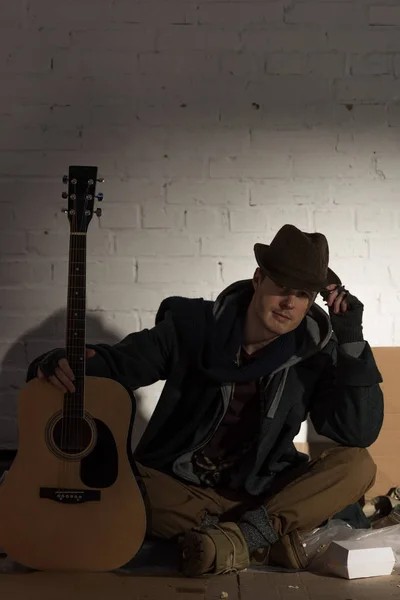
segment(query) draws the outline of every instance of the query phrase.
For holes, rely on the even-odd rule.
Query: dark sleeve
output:
[[[173,322],[167,313],[164,320],[160,322],[153,328],[130,334],[121,341],[115,345],[101,344],[87,344],[87,348],[95,349],[96,354],[86,362],[86,374],[90,376],[97,376],[111,378],[134,390],[166,379],[178,355],[177,341]],[[29,366],[27,376],[27,382],[36,376],[39,361],[46,355],[40,355]]]
[[[365,346],[361,354],[357,357],[353,356],[336,344],[332,344],[332,349],[328,357],[327,363],[318,382],[311,400],[310,413],[311,420],[318,434],[325,436],[342,445],[366,448],[373,444],[379,435],[383,421],[384,408],[383,395],[380,385],[382,379],[369,344],[365,341]]]

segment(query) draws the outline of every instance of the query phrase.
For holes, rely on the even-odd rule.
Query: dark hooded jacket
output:
[[[223,418],[234,388],[235,380],[244,380],[235,360],[241,343],[242,320],[252,294],[252,282],[247,280],[235,283],[222,292],[215,302],[178,297],[165,298],[157,313],[155,327],[130,334],[116,345],[96,344],[87,346],[96,350],[96,355],[87,361],[87,374],[112,378],[133,390],[164,380],[165,384],[157,405],[135,453],[135,460],[147,466],[160,470],[192,483],[201,484],[192,467],[192,453],[207,443]],[[314,304],[291,340],[292,348],[290,356],[271,370],[267,357],[258,362],[262,412],[253,450],[249,452],[232,475],[231,487],[243,487],[251,494],[265,493],[277,473],[297,465],[308,458],[296,450],[292,441],[309,415],[317,433],[345,446],[368,447],[375,441],[381,429],[383,417],[383,396],[379,384],[382,380],[369,345],[365,342],[339,346],[332,332],[329,316],[323,309]],[[35,376],[39,357],[29,366],[28,379]]]

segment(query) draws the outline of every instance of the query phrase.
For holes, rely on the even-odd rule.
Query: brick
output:
[[[357,153],[361,147],[364,153],[375,154],[388,154],[398,151],[399,145],[398,137],[395,130],[387,129],[383,136],[380,129],[375,129],[371,122],[370,131],[342,132],[339,133],[336,147],[338,151],[350,154]]]
[[[392,259],[395,257],[399,256],[400,246],[400,236],[392,237],[386,236],[378,238],[376,237],[371,237],[369,241],[370,251],[370,256],[371,260]],[[382,236],[385,232],[380,232]]]
[[[354,211],[351,209],[339,207],[333,207],[329,209],[314,210],[314,218],[315,230],[332,234],[340,232],[341,236],[345,232],[353,233],[355,229],[355,218]]]
[[[187,20],[197,22],[201,24],[208,24],[217,25],[227,29],[231,28],[233,29],[238,28],[245,29],[250,27],[255,29],[265,27],[265,25],[283,23],[283,9],[280,2],[249,2],[238,2],[226,3],[222,2],[208,3],[201,3],[196,6],[196,10],[187,14]]]
[[[199,99],[189,102],[186,99],[186,94],[182,94],[182,97],[174,100],[162,101],[152,105],[144,104],[138,107],[135,113],[135,118],[145,125],[175,127],[190,127],[194,124],[207,126],[220,124],[220,112],[219,103],[213,98],[203,102]]]
[[[103,152],[111,154],[121,152],[126,153],[128,159],[139,158],[145,160],[156,159],[162,157],[166,150],[166,145],[167,133],[162,127],[142,127],[138,125],[134,127],[107,127],[83,128],[82,133],[82,147],[83,151],[91,151],[97,148],[101,147]]]
[[[135,285],[103,286],[97,287],[91,286],[88,291],[87,298],[87,302],[88,310],[115,310],[116,304],[116,299],[118,302],[118,310],[123,311],[128,311],[144,309],[145,310],[157,310],[162,299],[160,294],[159,285],[155,288],[134,284]]]
[[[0,141],[0,151],[12,151],[53,150],[80,150],[82,143],[80,137],[80,132],[78,128],[67,130],[43,125],[29,126],[29,127],[17,125],[11,120],[2,128],[4,136]]]
[[[274,235],[284,224],[290,223],[303,230],[310,230],[310,222],[308,210],[302,207],[294,207],[290,209],[271,208],[268,214],[269,224],[270,230],[274,232]]]
[[[371,53],[367,54],[352,54],[349,59],[349,64],[350,74],[355,76],[362,75],[388,75],[393,73],[393,64],[392,55],[381,53]]]
[[[392,180],[400,180],[400,171],[398,162],[393,154],[386,154],[384,155],[380,155],[376,157],[376,168],[381,177],[385,179]]]
[[[210,177],[219,179],[232,178],[238,178],[261,179],[290,177],[292,172],[292,165],[290,157],[284,154],[266,154],[263,156],[253,156],[233,157],[221,159],[210,159]]]
[[[295,3],[285,8],[285,14],[284,19],[285,23],[323,25],[327,25],[331,27],[348,25],[352,24],[358,26],[366,22],[365,16],[362,8],[352,2],[345,2],[341,3],[335,2],[323,2],[319,1],[309,2],[305,1]]]
[[[372,77],[366,76],[352,77],[340,79],[336,79],[333,84],[333,92],[336,100],[345,103],[349,103],[353,102],[357,104],[362,104],[363,102],[372,103],[376,103],[387,104],[387,98],[397,97],[399,92],[399,85],[397,80],[387,75],[377,75]]]
[[[44,256],[68,256],[69,246],[69,232],[51,232],[47,233],[28,233],[28,251],[34,254]],[[88,256],[101,256],[110,254],[112,249],[112,239],[109,233],[105,231],[94,230],[89,230],[87,244],[87,252]]]
[[[392,26],[390,27],[400,26],[400,6],[369,6],[369,25]]]
[[[247,209],[241,210],[230,210],[229,215],[230,231],[235,232],[263,232],[267,229],[268,219],[268,214],[266,210],[249,207]]]
[[[217,259],[213,260],[208,258],[196,258],[196,260],[183,260],[179,259],[169,260],[161,260],[153,261],[145,259],[139,259],[138,268],[138,283],[146,284],[151,283],[161,284],[166,283],[203,283],[216,284],[220,281],[219,274],[220,270]]]
[[[14,204],[15,224],[17,228],[29,230],[37,230],[50,229],[54,228],[59,220],[63,218],[60,212],[60,208],[52,204],[44,204],[37,200],[31,210],[28,208],[26,198]]]
[[[156,179],[151,180],[147,179],[128,179],[124,180],[116,179],[108,179],[100,186],[98,186],[98,191],[104,192],[104,204],[105,210],[109,199],[120,203],[125,202],[146,205],[149,203],[159,204],[163,202],[165,197],[165,183]]]
[[[305,152],[294,156],[294,177],[302,177],[309,178],[313,177],[326,178],[368,178],[373,176],[373,171],[368,154],[364,157],[361,153],[355,156],[337,153],[329,153]]]
[[[139,316],[140,320],[140,330],[145,329],[150,329],[155,326],[155,322],[156,312],[146,311],[141,311]]]
[[[167,193],[167,202],[170,204],[190,204],[213,205],[234,205],[243,206],[248,204],[249,199],[248,188],[246,184],[240,181],[225,180],[223,181],[196,181],[184,179],[170,182],[166,187]]]
[[[253,247],[256,242],[265,242],[265,237],[260,234],[242,233],[230,233],[223,236],[203,236],[201,239],[201,255],[205,256],[226,257],[230,257],[251,258],[253,255]]]
[[[140,322],[137,312],[131,311],[118,311],[114,312],[104,311],[97,311],[90,313],[93,315],[101,316],[101,328],[95,328],[91,331],[87,331],[87,338],[91,340],[91,343],[104,343],[105,339],[109,339],[112,337],[111,343],[116,344],[129,334],[140,330]],[[100,329],[107,328],[107,333],[105,333]]]
[[[127,23],[118,25],[111,26],[108,24],[97,30],[94,34],[86,29],[71,30],[71,46],[76,49],[93,49],[93,35],[97,37],[101,37],[101,49],[104,51],[110,51],[115,52],[119,51],[140,52],[148,52],[155,51],[156,47],[156,30],[151,27],[146,28],[138,24]]]
[[[67,152],[62,151],[49,153],[40,151],[32,151],[30,152],[6,152],[1,153],[2,159],[0,163],[0,176],[11,177],[12,176],[44,178],[48,177],[57,179],[62,176],[65,172],[66,167],[70,164],[87,164],[87,160],[92,164],[96,164],[101,165],[101,173],[103,177],[115,177],[120,175],[119,168],[116,160],[97,153]]]
[[[116,239],[117,256],[158,256],[162,255],[177,256],[192,256],[196,254],[198,247],[198,243],[188,236],[181,234],[174,234],[173,232],[153,231],[149,230],[143,231],[138,230],[133,236],[131,232],[121,232]]]
[[[227,156],[245,153],[249,148],[250,139],[249,130],[244,128],[212,127],[204,127],[202,128],[180,129],[174,130],[169,134],[166,147],[167,154],[172,157],[183,156],[188,154],[202,156]]]
[[[27,235],[25,232],[11,231],[2,231],[0,237],[0,256],[4,258],[6,256],[18,255],[22,255],[26,254],[27,250]]]
[[[252,53],[240,51],[241,52],[236,52],[222,53],[220,57],[221,67],[221,72],[224,76],[228,75],[231,76],[249,78],[262,77],[265,72],[266,61],[265,56],[261,53]]]
[[[255,271],[257,264],[254,258],[245,260],[241,259],[237,259],[233,260],[225,257],[222,261],[222,280],[224,284],[228,285],[236,281],[248,279],[251,279]]]
[[[242,46],[244,51],[266,52],[283,52],[287,53],[294,52],[301,52],[306,53],[311,51],[318,52],[322,52],[327,49],[327,36],[323,31],[318,31],[314,28],[302,27],[298,25],[294,28],[285,25],[285,29],[279,28],[274,28],[274,30],[268,30],[268,34],[263,30],[259,30],[249,29],[242,32],[241,36]]]
[[[398,54],[394,56],[394,73],[396,77],[399,77],[400,75],[400,55]]]
[[[15,227],[15,216],[12,204],[10,203],[3,203],[0,205],[1,211],[0,230],[9,230]]]
[[[184,211],[182,208],[168,205],[150,205],[146,204],[142,206],[142,225],[144,228],[155,229],[183,229],[184,225]]]
[[[335,131],[316,130],[284,131],[280,130],[276,131],[270,130],[266,128],[254,128],[251,132],[251,137],[250,150],[255,153],[270,153],[275,152],[279,154],[293,154],[317,150],[320,152],[334,151],[336,146],[337,134]]]
[[[152,160],[140,160],[129,162],[127,166],[127,173],[129,177],[140,177],[152,179],[152,177],[177,178],[181,177],[196,178],[203,178],[207,171],[207,163],[206,159],[188,154],[185,156],[177,156],[179,157],[165,155],[163,158]]]
[[[365,258],[347,256],[340,258],[333,258],[330,264],[331,268],[336,272],[344,283],[350,290],[350,284],[352,289],[356,295],[358,286],[365,286],[365,282],[373,282],[376,287],[385,286],[391,286],[391,282],[388,264],[376,262],[370,260],[366,262]]]
[[[387,346],[398,345],[398,335],[397,330],[395,333],[394,321],[394,317],[387,315],[374,315],[374,317],[369,320],[365,320],[363,328],[364,332],[364,336],[372,347]]]
[[[387,209],[387,207],[383,209],[367,206],[357,207],[356,214],[356,227],[359,232],[376,233],[393,232],[395,225],[395,217],[394,212]]]
[[[378,30],[368,29],[358,31],[353,29],[333,29],[326,32],[329,48],[333,50],[344,51],[348,51],[353,53],[394,52],[400,50],[400,38],[397,31],[387,30]]]
[[[87,285],[116,284],[133,284],[136,277],[136,265],[134,259],[110,258],[105,261],[96,261],[89,259],[87,260],[86,279]],[[68,276],[68,262],[64,260],[62,261],[55,261],[53,264],[53,281],[57,284],[62,284],[67,282]]]
[[[273,205],[312,204],[323,205],[329,201],[329,185],[326,181],[317,179],[298,179],[293,181],[272,179],[265,182],[250,182],[250,205],[254,206],[265,205]]]
[[[228,228],[228,216],[226,210],[222,209],[198,207],[200,208],[189,208],[185,210],[185,225],[187,231],[196,235],[202,233],[216,233],[214,234],[220,233]]]
[[[48,286],[41,286],[40,289],[35,287],[20,289],[2,289],[0,292],[0,306],[2,311],[10,311],[23,312],[27,310],[32,310],[53,311],[58,309],[60,305],[64,305],[67,298],[67,291],[65,287],[50,285]]]
[[[17,311],[10,311],[2,310],[0,317],[0,329],[2,333],[2,342],[8,341],[11,343],[15,343],[16,339],[23,335],[26,335],[26,331],[32,331],[34,327],[41,327],[46,317],[42,313],[41,315],[35,314],[30,310],[28,317],[26,311],[19,312]],[[4,290],[0,290],[0,303],[1,301],[1,296]]]
[[[301,83],[298,75],[266,75],[261,82],[256,82],[250,81],[246,86],[245,94],[249,101],[249,105],[254,102],[261,105],[265,104],[266,107],[279,107],[279,110],[294,110],[290,107],[306,104],[315,104],[331,101],[330,81],[315,75],[304,75],[301,79]],[[288,115],[284,116],[288,121]]]
[[[389,315],[398,314],[400,310],[400,293],[392,287],[388,288],[384,288],[379,291],[379,303],[380,313],[385,315]],[[392,269],[392,265],[390,268],[391,273],[394,274],[397,269]],[[398,280],[398,273],[396,273],[396,284]]]
[[[42,25],[58,23],[67,24],[77,22],[81,23],[86,22],[91,25],[94,22],[109,22],[111,16],[110,7],[110,3],[107,2],[100,5],[96,0],[67,0],[59,6],[47,0],[29,0],[29,20],[35,23],[35,25]]]
[[[22,342],[12,343],[8,342],[0,342],[0,360],[3,367],[7,367],[15,365],[24,365],[27,363],[26,344]]]
[[[25,382],[26,378],[26,369],[20,369],[13,367],[3,368],[2,371],[0,381],[0,389],[9,391],[17,390],[21,389]]]
[[[365,238],[361,237],[350,236],[347,232],[343,234],[345,235],[335,236],[333,230],[329,237],[329,241],[330,255],[331,259],[352,257],[359,258],[368,258],[369,250],[368,242]]]
[[[10,23],[22,21],[26,16],[26,10],[25,3],[17,0],[5,0],[2,4],[2,24],[7,25]]]
[[[157,33],[156,48],[160,51],[168,51],[175,50],[180,52],[194,50],[206,52],[219,52],[223,50],[231,51],[240,49],[241,43],[239,32],[203,25],[188,24],[184,25],[174,25],[160,29]]]
[[[51,278],[51,268],[50,264],[46,262],[32,261],[25,260],[23,261],[0,262],[0,285],[9,285],[33,283],[49,283]]]
[[[182,1],[160,2],[143,1],[131,2],[128,0],[116,0],[113,5],[113,19],[115,22],[134,23],[141,23],[153,26],[164,26],[168,24],[185,23],[186,21],[185,14],[187,7],[186,3]]]
[[[289,75],[295,75],[308,74],[332,77],[341,77],[344,73],[345,54],[334,52],[326,53],[296,53],[282,52],[268,55],[267,60],[267,73]]]
[[[105,230],[112,229],[133,229],[139,227],[139,218],[140,214],[139,210],[139,206],[128,203],[113,203],[109,207],[109,208],[103,211],[103,215],[100,219],[100,228]]]
[[[400,190],[400,181],[380,180],[372,181],[336,181],[331,183],[331,196],[335,204],[354,205],[358,204],[367,205],[374,204],[379,206],[392,204],[397,207]]]
[[[7,54],[0,61],[0,74],[12,73],[15,74],[34,74],[49,73],[51,70],[51,63],[52,55],[49,49],[45,48],[36,48],[28,47],[14,50],[9,50]]]
[[[194,72],[199,77],[203,77],[218,76],[218,65],[219,67],[217,55],[207,54],[202,51],[190,51],[183,53],[180,51],[162,51],[164,52],[144,53],[139,54],[139,67],[141,73],[163,74],[168,73],[168,77],[172,77],[176,75],[183,79],[192,77]]]
[[[94,77],[100,77],[104,72],[118,70],[118,74],[125,75],[132,74],[138,72],[138,65],[137,56],[133,53],[121,51],[115,51],[93,48],[83,52],[75,49],[61,50],[56,53],[54,57],[54,71],[62,73],[65,77],[72,76],[83,77],[87,76]]]

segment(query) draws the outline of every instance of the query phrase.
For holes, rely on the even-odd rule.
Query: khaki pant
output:
[[[307,531],[319,526],[349,505],[359,501],[375,482],[376,466],[367,450],[358,448],[336,447],[322,453],[318,459],[303,465],[278,478],[267,498],[255,497],[246,493],[225,489],[205,488],[187,484],[156,470],[137,465],[147,492],[148,534],[165,539],[172,538],[201,524],[206,515],[218,516],[221,521],[238,521],[243,513],[264,503],[276,531],[280,537],[294,530]]]

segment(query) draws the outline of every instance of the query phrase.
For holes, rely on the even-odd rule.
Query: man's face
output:
[[[276,335],[282,335],[295,329],[301,322],[310,308],[315,298],[316,294],[313,292],[305,290],[296,290],[284,287],[273,281],[266,275],[263,276],[261,270],[257,268],[253,277],[253,284],[255,292],[252,302],[252,308],[262,327],[264,327],[267,331]]]

